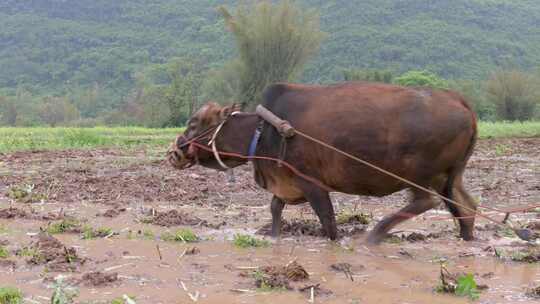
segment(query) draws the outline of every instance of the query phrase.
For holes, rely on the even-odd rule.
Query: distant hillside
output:
[[[117,96],[125,95],[134,84],[135,73],[148,64],[161,63],[172,57],[190,55],[205,59],[209,66],[218,66],[235,54],[232,41],[215,9],[219,5],[235,6],[236,1],[214,0],[0,0],[0,87],[13,93],[17,87],[26,87],[39,94],[63,93],[77,87],[89,87],[97,83]],[[427,68],[449,78],[481,78],[497,66],[516,66],[526,69],[540,66],[540,0],[303,0],[302,5],[320,10],[322,28],[329,36],[323,43],[320,56],[309,65],[304,75],[304,81],[321,82],[339,80],[343,68],[388,68],[398,71]]]

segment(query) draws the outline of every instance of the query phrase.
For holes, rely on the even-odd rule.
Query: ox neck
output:
[[[254,135],[259,125],[260,117],[254,113],[240,113],[231,118],[223,125],[222,129],[216,139],[216,145],[219,151],[238,154],[244,156],[248,156],[250,151],[250,147],[253,141]],[[233,157],[223,156],[223,160],[234,160],[235,163],[246,163],[248,159],[234,159]]]

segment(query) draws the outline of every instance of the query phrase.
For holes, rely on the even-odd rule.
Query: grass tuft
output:
[[[371,222],[372,218],[372,216],[368,214],[361,213],[355,212],[350,213],[348,212],[340,212],[336,217],[336,222],[338,225],[351,224],[358,224],[367,225]]]
[[[87,226],[86,225],[83,229],[81,238],[87,240],[105,237],[110,235],[114,233],[112,229],[107,227],[102,227],[95,229],[91,227]]]
[[[167,232],[163,233],[161,236],[162,239],[166,241],[182,242],[187,243],[196,242],[200,239],[198,237],[192,230],[188,229],[180,229],[173,233]]]
[[[46,231],[51,234],[59,234],[69,232],[75,232],[81,228],[81,224],[78,220],[70,218],[68,219],[64,219],[58,222],[52,224],[47,227]]]
[[[265,240],[261,240],[249,235],[237,234],[234,237],[234,238],[233,242],[236,247],[244,248],[248,248],[252,247],[257,248],[263,247],[267,247],[270,245],[269,241]]]
[[[9,255],[10,255],[8,250],[2,246],[0,246],[0,259],[5,259],[9,257]]]
[[[19,304],[23,302],[23,299],[22,292],[18,289],[10,287],[0,287],[0,304]]]

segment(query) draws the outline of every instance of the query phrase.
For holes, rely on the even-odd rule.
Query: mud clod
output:
[[[21,209],[15,208],[7,208],[5,209],[1,209],[0,212],[0,218],[3,219],[8,219],[23,218],[27,217],[27,212]]]
[[[313,289],[313,292],[314,296],[319,297],[325,297],[330,296],[334,293],[331,290],[325,289],[321,287],[320,288],[320,284],[316,284],[312,285],[309,285],[299,288],[298,291],[305,294],[308,298],[311,297],[311,289]]]
[[[57,239],[46,233],[43,232],[38,235],[38,240],[30,245],[30,248],[34,251],[27,263],[34,265],[47,265],[49,270],[57,272],[69,272],[76,271],[85,261],[85,259],[81,259],[77,254],[75,248],[67,248]]]
[[[412,232],[412,233],[408,235],[405,239],[405,240],[409,242],[414,242],[425,241],[429,238],[427,236],[421,233],[416,232]]]
[[[286,289],[290,290],[293,289],[290,284],[292,282],[297,282],[307,280],[309,277],[309,275],[305,269],[299,264],[295,261],[293,261],[284,266],[268,266],[263,268],[259,270],[254,273],[255,280],[255,284],[258,288],[269,289]]]
[[[192,247],[185,250],[185,255],[195,255],[200,253],[200,249],[196,247]]]
[[[530,223],[525,227],[528,229],[530,229],[540,231],[540,221],[535,221]]]
[[[118,281],[118,273],[114,272],[114,273],[91,272],[87,273],[82,276],[82,283],[87,286],[98,287],[106,286]]]
[[[114,207],[116,208],[112,208],[102,213],[98,214],[98,216],[106,217],[110,218],[114,218],[118,216],[122,213],[126,211],[127,209],[123,207]]]
[[[538,299],[540,299],[540,286],[537,286],[539,287],[529,289],[526,293],[527,296],[531,298]]]
[[[16,261],[10,260],[8,260],[0,259],[0,268],[8,268],[15,269],[17,264]]]
[[[154,216],[148,220],[151,223],[156,225],[168,227],[177,226],[188,225],[193,226],[206,224],[206,222],[194,216],[190,215],[186,213],[175,210],[171,210],[166,212],[159,212]]]

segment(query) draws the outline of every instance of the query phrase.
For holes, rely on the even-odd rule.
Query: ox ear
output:
[[[232,115],[235,112],[241,111],[241,106],[242,105],[234,103],[236,104],[231,104],[233,105],[223,107],[220,112],[220,117],[223,119],[225,119]]]

